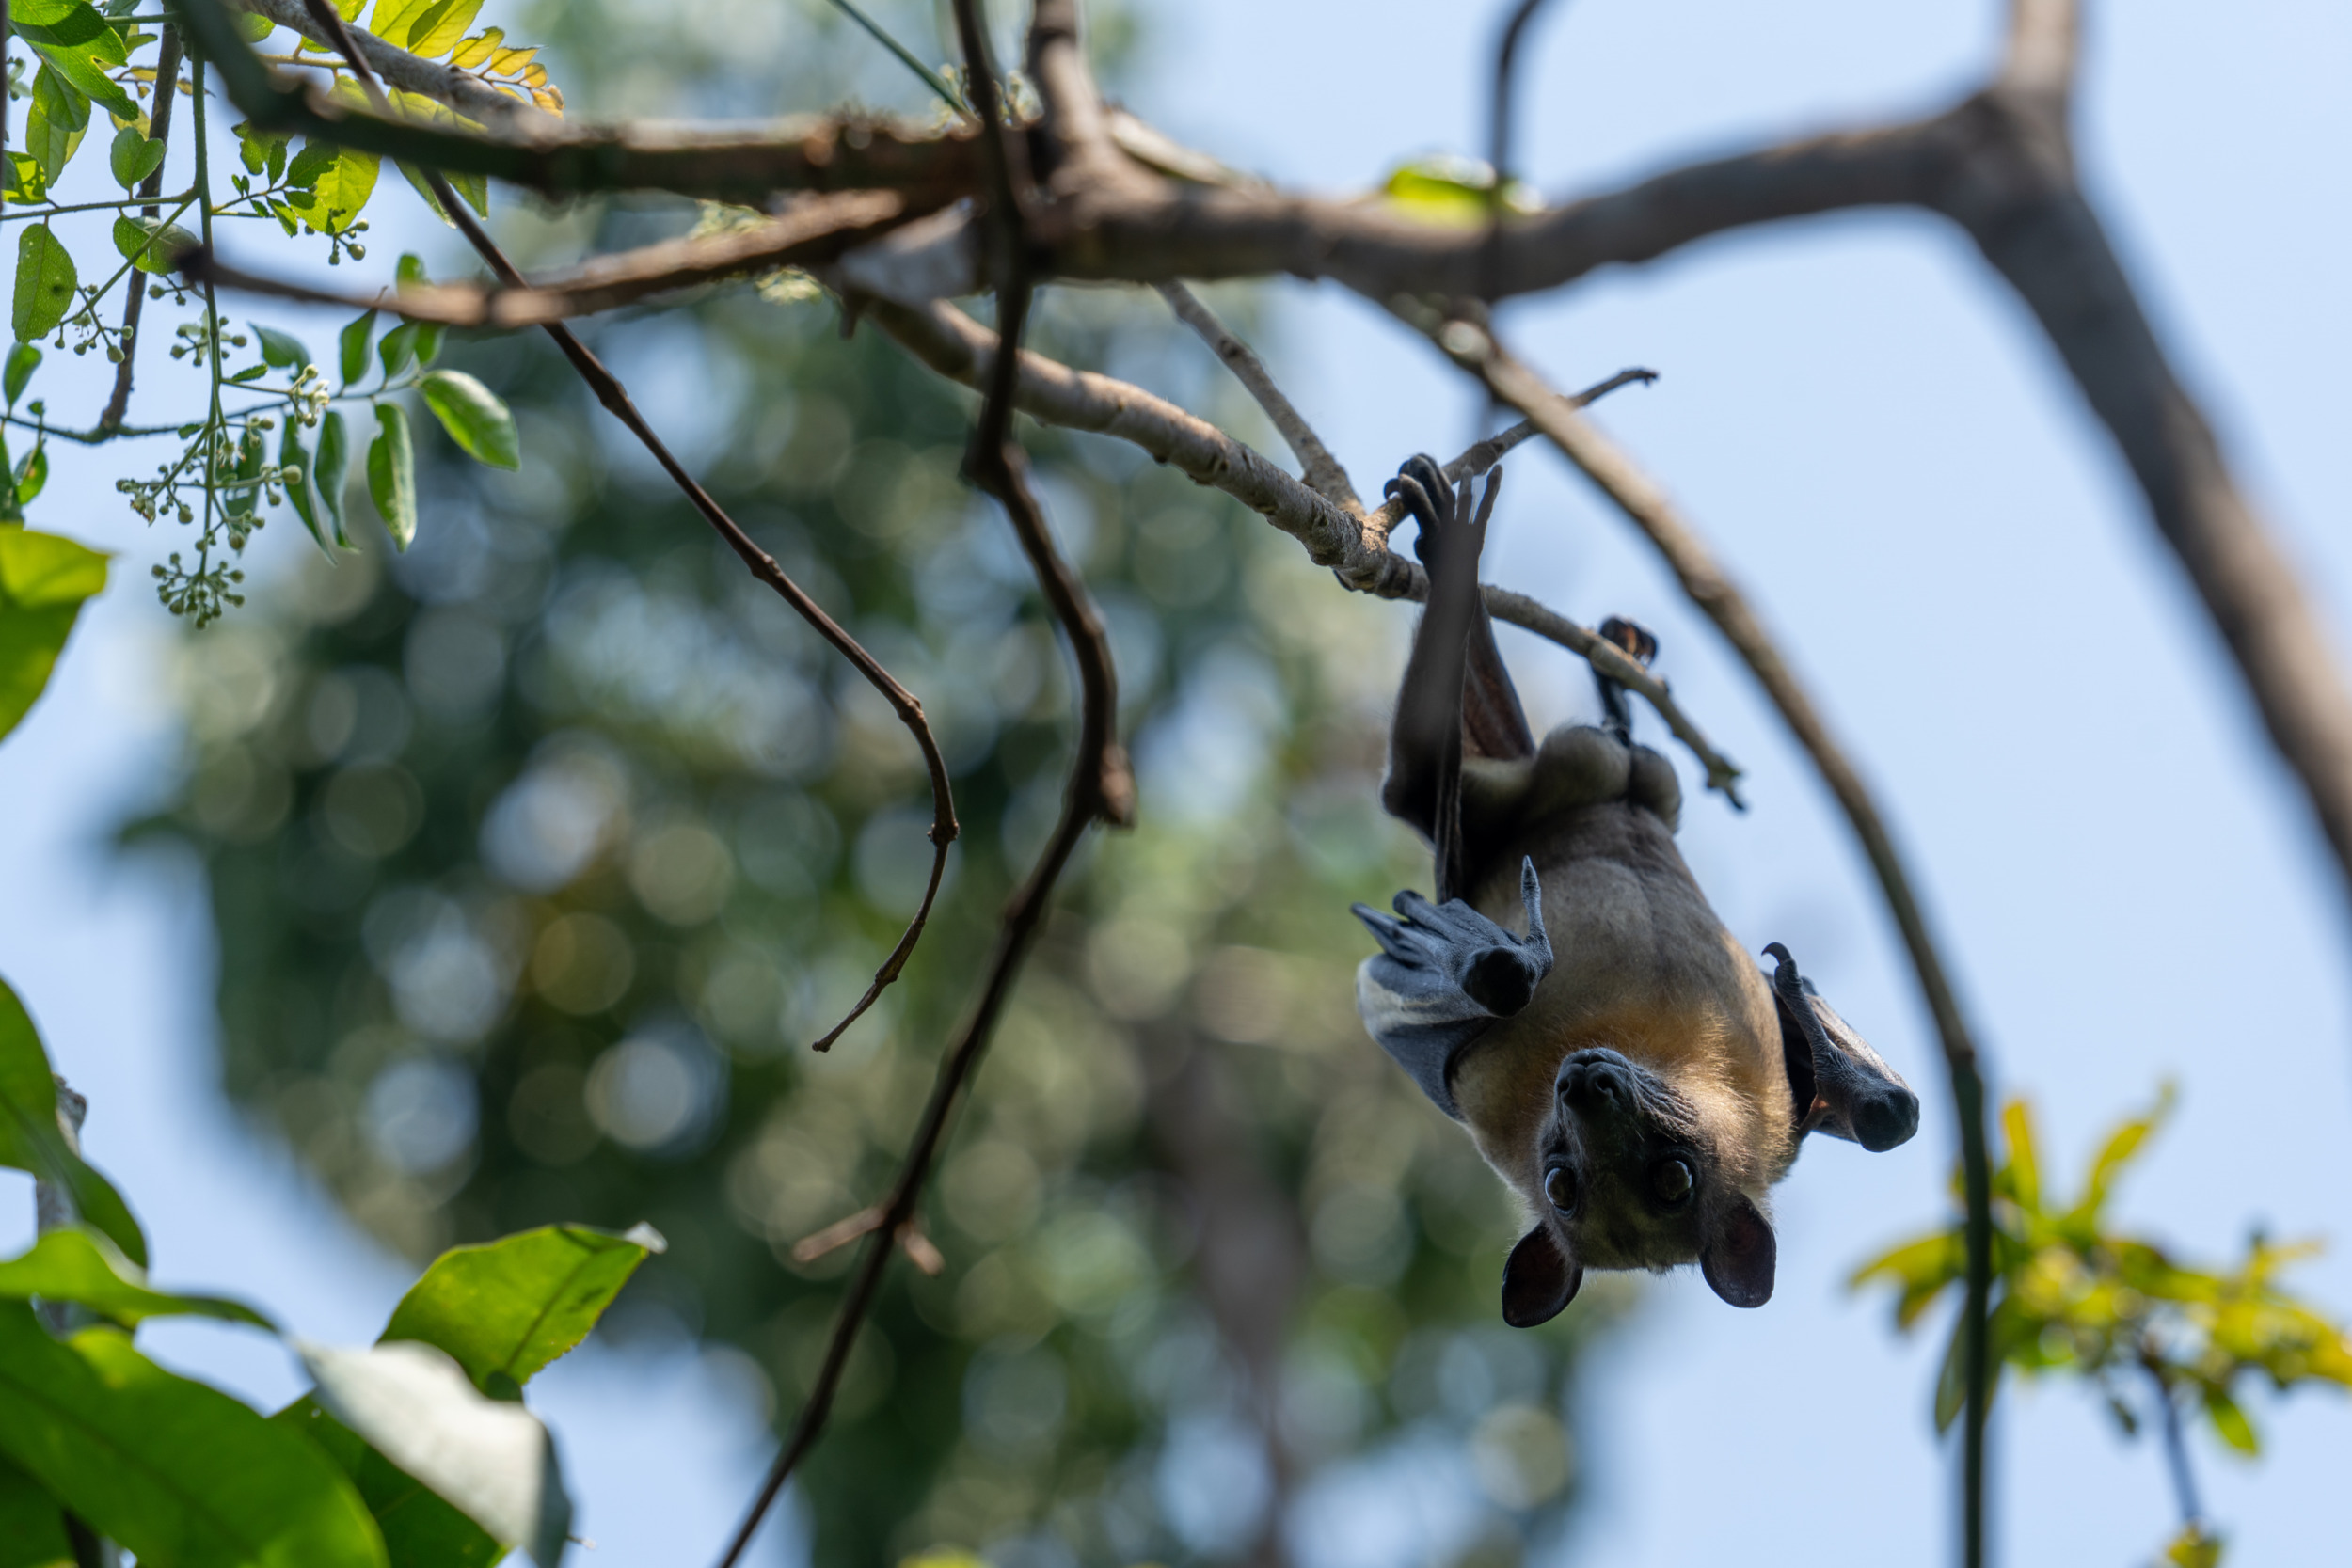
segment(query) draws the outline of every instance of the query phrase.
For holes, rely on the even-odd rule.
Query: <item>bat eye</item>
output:
[[[1689,1199],[1694,1188],[1694,1174],[1689,1162],[1679,1157],[1672,1157],[1658,1163],[1651,1174],[1652,1192],[1660,1202],[1668,1206],[1677,1206]]]
[[[1568,1167],[1561,1165],[1552,1167],[1546,1173],[1543,1185],[1546,1197],[1557,1211],[1564,1214],[1571,1213],[1576,1206],[1578,1192],[1576,1178]]]

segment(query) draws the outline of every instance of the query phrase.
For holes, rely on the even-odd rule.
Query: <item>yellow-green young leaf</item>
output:
[[[37,159],[30,153],[10,150],[5,153],[5,165],[0,165],[0,191],[8,205],[30,205],[44,201],[49,181]]]
[[[2185,1527],[2166,1547],[2163,1560],[2173,1568],[2217,1568],[2222,1560],[2223,1543],[2220,1538],[2206,1534],[2201,1527],[2193,1524]]]
[[[513,77],[528,68],[538,52],[538,45],[530,47],[500,48],[493,55],[489,65],[493,74]]]
[[[43,689],[84,601],[104,587],[106,557],[64,538],[13,527],[0,530],[0,737],[13,729]]]
[[[200,243],[195,234],[181,227],[153,218],[126,214],[115,219],[112,232],[117,250],[139,271],[161,276],[175,273],[180,258]]]
[[[460,69],[471,71],[485,64],[501,46],[504,36],[501,28],[489,27],[480,34],[462,41],[450,56],[450,64]]]
[[[344,1470],[379,1526],[392,1568],[491,1568],[509,1549],[421,1481],[405,1473],[307,1396],[271,1417],[272,1423],[304,1433]]]
[[[127,64],[127,54],[121,37],[92,7],[78,2],[65,8],[42,8],[40,14],[55,17],[49,22],[11,21],[17,34],[26,40],[42,60],[82,94],[125,122],[137,119],[141,113],[135,100],[106,73]]]
[[[7,1459],[0,1457],[0,1568],[75,1568],[75,1558],[59,1506],[32,1478]]]
[[[413,442],[406,412],[396,404],[381,404],[375,408],[380,429],[370,449],[367,461],[369,491],[397,549],[403,552],[413,540],[417,525]]]
[[[38,339],[57,326],[73,302],[78,277],[72,258],[45,223],[26,227],[20,235],[12,308],[12,327],[19,341]]]
[[[2021,1207],[2030,1214],[2041,1211],[2038,1155],[2029,1108],[2023,1100],[2014,1100],[2002,1109],[2001,1120],[2010,1153],[2006,1167],[2010,1194]]]
[[[404,46],[423,59],[437,59],[458,44],[482,9],[483,0],[437,0],[417,17]]]
[[[66,1194],[81,1220],[96,1227],[135,1262],[143,1267],[147,1255],[144,1238],[125,1204],[111,1184],[72,1152],[58,1128],[56,1085],[48,1059],[29,1019],[12,990],[0,981],[0,1166],[25,1170]],[[12,531],[0,531],[0,543]]]
[[[339,335],[340,367],[342,385],[348,388],[359,381],[366,372],[370,345],[377,312],[372,309],[354,319]]]
[[[125,126],[118,132],[110,150],[110,170],[118,182],[127,191],[135,191],[139,183],[162,165],[166,151],[164,143],[150,140],[134,126]]]
[[[230,1299],[159,1292],[146,1286],[143,1273],[96,1232],[63,1227],[43,1234],[29,1251],[0,1263],[0,1299],[73,1302],[127,1329],[149,1318],[168,1315],[193,1315],[241,1323],[276,1332],[276,1325],[256,1311]]]
[[[354,1488],[333,1462],[295,1433],[278,1427],[225,1393],[162,1370],[133,1349],[128,1336],[111,1327],[87,1328],[64,1343],[51,1338],[25,1304],[0,1302],[0,1449],[89,1527],[161,1568],[388,1568],[381,1537]]]
[[[2217,1388],[2208,1388],[2203,1395],[2204,1410],[2217,1434],[2231,1448],[2249,1457],[2259,1455],[2260,1444],[2254,1429],[2245,1413],[2226,1392]]]
[[[343,498],[350,448],[342,413],[329,410],[322,419],[318,446],[312,465],[310,484],[306,487],[338,546],[351,547],[344,523]]]
[[[469,455],[486,465],[511,470],[519,467],[519,441],[514,418],[506,405],[477,379],[461,372],[442,370],[427,372],[420,383],[424,401],[451,436]]]
[[[378,0],[367,24],[367,29],[387,41],[404,48],[409,29],[439,0]]]
[[[317,166],[315,181],[307,191],[298,191],[288,197],[288,204],[312,228],[326,233],[342,233],[358,219],[373,191],[379,173],[378,156],[347,149],[327,149],[332,154],[320,167],[312,153],[325,144],[308,144],[289,172],[290,180],[297,167],[307,174]]]
[[[333,0],[334,8],[343,21],[349,24],[357,24],[367,0]],[[301,42],[300,49],[306,51],[327,53],[333,51],[334,46],[329,43],[315,42],[305,38]]]
[[[413,1339],[447,1352],[482,1391],[510,1397],[539,1370],[575,1347],[587,1334],[644,1258],[666,1247],[660,1234],[642,1225],[622,1235],[580,1226],[554,1226],[519,1233],[490,1243],[455,1248],[439,1257],[401,1301],[384,1333],[385,1340]]]
[[[2160,1090],[2157,1103],[2145,1116],[2124,1122],[2111,1133],[2095,1159],[2088,1180],[2081,1211],[2085,1217],[2094,1217],[2103,1205],[2109,1187],[2124,1164],[2134,1158],[2146,1139],[2168,1118],[2176,1099],[2175,1086],[2168,1081]]]
[[[40,172],[42,187],[55,182],[80,144],[89,120],[89,101],[44,64],[36,75],[25,130],[25,145]]]
[[[43,358],[40,347],[28,342],[22,342],[13,346],[7,356],[4,376],[0,376],[0,390],[5,390],[6,404],[12,408]]]

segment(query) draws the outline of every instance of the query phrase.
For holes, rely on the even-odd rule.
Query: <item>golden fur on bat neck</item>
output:
[[[1538,1133],[1555,1103],[1555,1074],[1572,1052],[1607,1046],[1673,1085],[1697,1112],[1722,1177],[1764,1209],[1767,1189],[1788,1173],[1798,1143],[1775,1002],[1766,978],[1709,907],[1672,841],[1679,798],[1670,763],[1644,748],[1627,748],[1597,729],[1554,730],[1534,758],[1510,762],[1466,758],[1463,784],[1465,818],[1503,825],[1478,846],[1468,897],[1482,913],[1515,931],[1524,927],[1518,876],[1522,857],[1533,858],[1542,883],[1544,916],[1555,963],[1527,1007],[1471,1046],[1456,1063],[1451,1087],[1482,1155],[1534,1212],[1542,1210]]]

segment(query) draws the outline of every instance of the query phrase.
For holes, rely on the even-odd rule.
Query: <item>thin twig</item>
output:
[[[1177,316],[1209,345],[1263,410],[1301,465],[1303,481],[1312,489],[1349,513],[1359,515],[1365,510],[1343,467],[1281,390],[1259,357],[1201,301],[1181,281],[1167,281],[1154,286]]]
[[[2174,1392],[2153,1345],[2142,1343],[2137,1360],[2151,1380],[2160,1413],[2161,1435],[2185,1531],[2202,1531],[2203,1514]]]
[[[358,309],[383,309],[411,320],[464,327],[516,327],[537,325],[610,310],[656,293],[707,284],[786,266],[807,266],[832,261],[850,247],[873,240],[927,211],[895,191],[864,191],[802,198],[782,214],[732,232],[677,239],[594,260],[567,275],[521,283],[409,285],[372,297],[246,273],[204,256],[182,262],[184,271],[198,269],[220,286],[301,302]]]
[[[831,0],[834,5],[902,63],[952,109],[968,118],[972,111],[961,93],[936,71],[922,61],[850,0]]]
[[[678,461],[638,409],[621,382],[567,327],[550,323],[544,327],[609,412],[631,431],[756,578],[768,584],[887,701],[923,752],[933,804],[931,869],[916,911],[862,998],[838,1023],[812,1044],[823,1052],[866,1011],[903,970],[923,932],[941,884],[949,847],[959,832],[947,768],[919,701],[790,578],[771,555],[758,546]],[[438,170],[423,170],[436,201],[501,280],[511,287],[522,286],[522,277]],[[330,0],[302,0],[379,105],[385,102],[383,92],[354,46]]]
[[[1492,183],[1487,195],[1487,224],[1482,298],[1490,302],[1500,297],[1506,205],[1511,181],[1517,61],[1526,33],[1547,0],[1519,0],[1498,40],[1494,63],[1489,141],[1489,163]]]
[[[1434,337],[1455,362],[1480,378],[1492,396],[1518,408],[1651,540],[1692,602],[1705,611],[1752,671],[1839,803],[1874,870],[1939,1033],[1951,1084],[1963,1156],[1968,1272],[1963,1331],[1963,1370],[1966,1394],[1963,1468],[1963,1566],[1979,1568],[1983,1559],[1984,1422],[1989,1358],[1987,1318],[1991,1279],[1991,1223],[1984,1082],[1977,1049],[1905,863],[1867,788],[1753,608],[1692,524],[1628,455],[1486,334],[1455,322]]]
[[[122,356],[109,399],[96,424],[97,431],[111,435],[122,429],[132,391],[138,347],[137,336],[148,287],[144,275],[135,270],[129,279],[119,347]],[[167,147],[182,54],[177,29],[167,25],[161,30],[154,79],[154,97],[150,118],[149,141]],[[136,193],[150,203],[142,208],[142,216],[157,219],[165,170],[160,160]]]
[[[1080,727],[1061,815],[1038,861],[1004,913],[980,997],[943,1059],[921,1121],[839,1310],[824,1362],[793,1429],[719,1565],[736,1568],[773,1501],[823,1430],[843,1371],[891,1256],[890,1236],[912,1217],[959,1092],[978,1061],[1045,912],[1053,889],[1087,829],[1096,820],[1127,821],[1133,810],[1132,780],[1115,738],[1116,688],[1106,638],[1076,576],[1061,559],[1028,486],[1021,454],[1011,438],[1016,354],[991,384],[967,457],[967,473],[1006,504],[1048,598],[1070,639],[1081,672]],[[998,87],[973,0],[956,0],[955,7],[973,104],[984,126],[999,242],[998,316],[1017,351],[1030,288],[1022,227],[1023,170],[1018,144],[1003,126]]]

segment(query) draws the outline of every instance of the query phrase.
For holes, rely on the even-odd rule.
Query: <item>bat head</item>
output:
[[[1716,1093],[1705,1083],[1682,1087],[1611,1048],[1596,1047],[1571,1052],[1557,1069],[1550,1107],[1534,1138],[1535,1224],[1509,1256],[1503,1282],[1503,1317],[1515,1326],[1533,1326],[1557,1314],[1574,1296],[1586,1268],[1660,1270],[1696,1260],[1711,1289],[1733,1306],[1758,1307],[1772,1295],[1776,1256],[1774,1233],[1749,1187],[1756,1180],[1742,1153],[1753,1132],[1739,1097]]]

